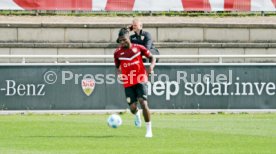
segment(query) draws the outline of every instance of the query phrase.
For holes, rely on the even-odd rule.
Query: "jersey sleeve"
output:
[[[142,55],[146,56],[148,59],[151,55],[151,54],[149,50],[143,46],[142,45],[138,45]]]

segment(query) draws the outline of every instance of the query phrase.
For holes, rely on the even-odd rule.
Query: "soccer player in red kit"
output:
[[[147,131],[145,137],[149,138],[152,137],[151,121],[150,117],[150,113],[147,101],[147,91],[148,73],[152,73],[154,68],[156,59],[151,55],[150,51],[141,45],[131,43],[129,37],[129,33],[127,29],[124,28],[120,30],[119,35],[117,41],[120,45],[116,50],[114,54],[114,59],[115,63],[118,73],[121,77],[121,79],[124,84],[126,98],[131,110],[132,114],[134,114],[134,122],[136,127],[141,127],[141,123],[140,112],[137,106],[137,100],[140,104],[142,109]],[[142,55],[150,59],[151,59],[151,63],[147,72],[142,60]]]

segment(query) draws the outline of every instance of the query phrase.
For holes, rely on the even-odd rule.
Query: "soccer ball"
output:
[[[109,127],[113,128],[117,128],[122,124],[122,120],[120,116],[116,114],[113,114],[109,116],[107,120],[107,123]]]

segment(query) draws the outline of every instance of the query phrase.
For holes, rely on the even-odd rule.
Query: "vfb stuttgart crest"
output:
[[[91,79],[83,79],[81,84],[83,92],[88,96],[89,96],[93,93],[95,86],[95,80]]]

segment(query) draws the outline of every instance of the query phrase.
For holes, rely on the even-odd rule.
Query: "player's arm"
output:
[[[121,71],[120,67],[116,67],[117,76],[118,75],[122,74],[121,73]]]
[[[153,73],[154,68],[156,63],[156,57],[155,59],[154,55],[151,54],[150,51],[143,46],[140,46],[140,48],[142,55],[143,55],[148,58],[151,62],[150,66],[149,67],[148,72],[149,74]]]
[[[120,65],[117,66],[116,64],[116,70],[118,79],[123,80],[123,77]]]
[[[114,55],[114,61],[116,69],[117,75],[120,75],[121,73],[120,65],[120,61],[116,55],[115,53]]]
[[[151,63],[149,67],[148,73],[151,74],[152,74],[156,63],[156,59],[151,53],[150,56],[148,58],[150,59]]]

